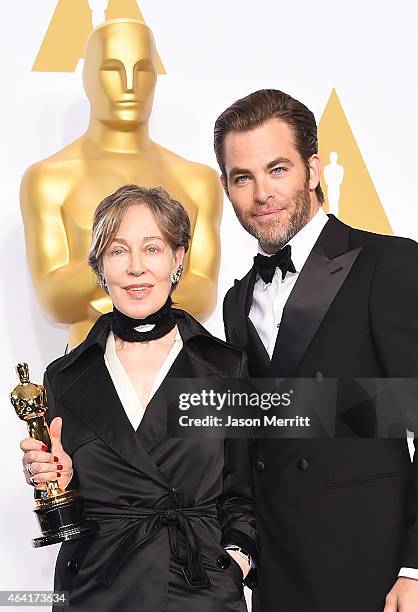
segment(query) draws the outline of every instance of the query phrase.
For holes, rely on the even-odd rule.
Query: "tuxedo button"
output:
[[[323,382],[324,378],[325,378],[323,373],[321,371],[317,371],[314,376],[315,381],[319,383]]]
[[[301,458],[297,463],[297,468],[301,471],[306,471],[309,467],[309,463],[307,459],[305,458]]]
[[[255,464],[255,468],[257,472],[260,472],[264,471],[265,467],[265,466],[264,462],[260,460],[256,460]]]
[[[78,573],[79,569],[79,563],[75,561],[69,561],[67,564],[68,571],[74,575],[75,575]]]
[[[231,559],[229,555],[227,554],[223,554],[218,557],[216,563],[219,568],[223,570],[228,568],[229,567],[231,563]]]

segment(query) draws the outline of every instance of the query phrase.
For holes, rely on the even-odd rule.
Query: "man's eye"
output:
[[[240,175],[242,176],[237,176],[235,180],[235,183],[245,183],[248,178],[248,176],[246,175]]]
[[[282,167],[276,167],[272,169],[271,172],[275,174],[281,174],[286,171],[286,168]]]

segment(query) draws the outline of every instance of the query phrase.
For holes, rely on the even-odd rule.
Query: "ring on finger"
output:
[[[35,479],[34,475],[33,477],[32,475],[30,479],[30,484],[35,487],[36,486],[39,484]]]
[[[26,467],[27,467],[28,474],[29,473],[32,477],[34,474],[34,473],[32,469],[32,462],[29,462]]]

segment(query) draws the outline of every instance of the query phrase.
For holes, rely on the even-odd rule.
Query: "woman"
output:
[[[59,486],[77,487],[84,503],[86,517],[96,520],[100,530],[95,536],[63,543],[57,558],[54,590],[70,590],[70,609],[82,611],[201,612],[245,611],[242,581],[249,568],[249,555],[256,557],[255,532],[252,502],[250,446],[244,439],[177,439],[167,436],[164,379],[217,376],[245,376],[244,353],[213,337],[185,311],[171,309],[170,293],[179,281],[190,237],[190,223],[185,209],[160,188],[145,189],[132,185],[121,188],[101,202],[95,213],[89,263],[114,304],[113,313],[101,315],[82,344],[47,367],[44,381],[48,396],[53,454],[44,451],[40,442],[27,437],[21,444],[26,480],[40,490],[45,489],[45,481],[58,479]]]

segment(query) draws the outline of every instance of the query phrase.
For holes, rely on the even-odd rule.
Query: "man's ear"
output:
[[[316,153],[310,157],[308,164],[310,172],[309,185],[310,190],[315,190],[318,185],[320,181],[321,173],[321,162],[319,157]]]
[[[227,181],[226,177],[222,174],[220,176],[220,181],[222,186],[225,193],[229,200],[229,194],[228,190]]]

